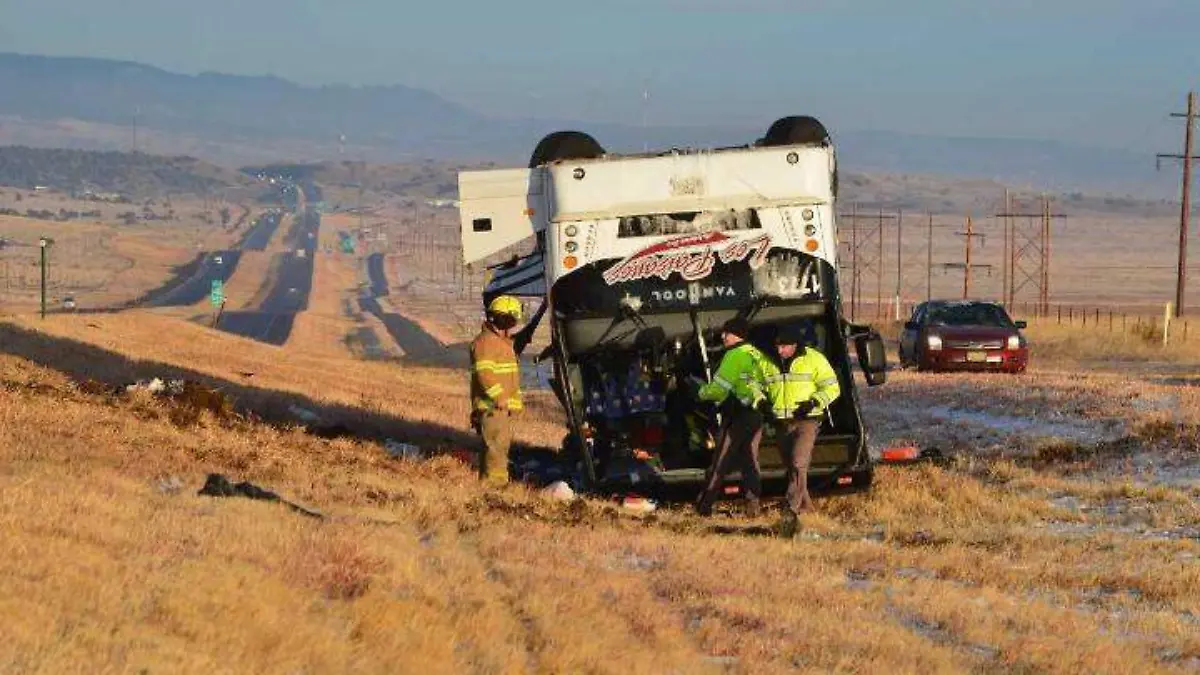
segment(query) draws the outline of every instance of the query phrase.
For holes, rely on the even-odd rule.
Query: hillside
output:
[[[960,432],[962,457],[950,465],[881,469],[870,494],[820,500],[798,539],[779,539],[768,521],[748,521],[726,510],[714,520],[700,520],[685,505],[642,516],[599,499],[556,503],[529,489],[482,490],[459,460],[445,455],[418,462],[390,458],[378,433],[447,451],[473,442],[460,421],[467,406],[461,373],[361,362],[256,344],[165,318],[137,313],[0,322],[0,465],[0,610],[8,618],[0,658],[14,672],[579,672],[606,673],[893,672],[1184,673],[1200,660],[1195,628],[1195,489],[1088,476],[1081,446],[1043,445],[1035,461],[983,455],[982,435]],[[198,495],[210,472],[248,481],[319,515],[311,518],[282,504]],[[1079,399],[1125,393],[1110,380],[1047,375],[1023,405],[1066,392]],[[221,392],[170,398],[124,392],[124,384],[153,376],[185,378]],[[1122,442],[1194,442],[1195,428],[1161,423]],[[867,415],[895,426],[924,406],[899,406],[870,391]],[[334,434],[287,419],[295,405],[350,428]],[[901,375],[889,384],[905,396],[931,395],[919,377]],[[996,377],[978,384],[990,397],[1013,390]],[[1196,394],[1186,393],[1186,406],[1193,425]],[[1100,446],[1094,452],[1117,453],[1126,445]],[[951,433],[928,423],[924,434]]]
[[[804,111],[763,111],[761,127],[661,126],[647,128],[552,119],[497,119],[454,103],[428,91],[409,87],[301,86],[279,78],[215,74],[183,75],[136,63],[83,58],[57,58],[0,53],[0,90],[22,94],[0,98],[0,142],[81,147],[128,147],[134,118],[156,152],[192,154],[221,162],[245,163],[263,158],[333,159],[341,155],[377,162],[407,161],[415,157],[523,162],[536,141],[552,130],[582,127],[610,149],[624,151],[653,147],[734,145],[754,141],[775,118]],[[827,120],[842,149],[842,164],[850,171],[913,172],[983,178],[1027,186],[1032,189],[1095,190],[1162,196],[1173,194],[1177,182],[1138,153],[1034,140],[935,137],[839,128],[835,120]]]
[[[963,216],[968,213],[980,218],[999,213],[1004,202],[1005,183],[987,179],[956,178],[931,174],[896,174],[884,172],[847,172],[842,175],[840,190],[841,210],[848,212],[856,203],[865,213],[882,208],[890,212],[899,210],[913,216],[929,213]],[[402,163],[362,163],[350,161],[331,161],[302,164],[280,164],[246,167],[241,170],[250,176],[262,171],[270,174],[282,172],[290,176],[318,182],[339,198],[338,206],[351,207],[357,203],[357,191],[360,181],[365,189],[364,204],[383,197],[403,197],[422,200],[457,199],[457,171],[495,168],[500,165],[494,162],[465,163],[429,160]],[[1075,216],[1086,214],[1124,215],[1143,217],[1162,217],[1178,214],[1178,203],[1168,199],[1142,199],[1084,192],[1052,192],[1048,195],[1056,202],[1056,208]],[[1042,197],[1040,192],[1008,186],[1014,202],[1033,204]],[[503,166],[522,166],[515,162]]]
[[[205,195],[224,188],[248,186],[252,181],[234,171],[216,166],[192,157],[166,157],[140,153],[118,152],[92,152],[79,150],[34,148],[19,146],[0,146],[0,186],[17,187],[31,190],[40,185],[67,192],[115,193],[134,197],[169,193]]]

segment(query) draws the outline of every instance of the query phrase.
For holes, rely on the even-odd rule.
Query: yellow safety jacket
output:
[[[698,393],[700,399],[720,404],[731,394],[743,405],[749,408],[755,408],[766,396],[764,389],[765,382],[763,369],[765,364],[770,364],[770,360],[759,350],[748,342],[742,342],[725,353],[711,382],[701,387]]]
[[[471,390],[472,406],[475,411],[487,411],[495,409],[499,403],[504,403],[506,408],[513,411],[523,410],[520,382],[519,362],[511,339],[506,337],[484,324],[483,329],[470,345],[471,368]]]
[[[781,369],[773,363],[766,374],[766,388],[775,416],[781,419],[790,419],[801,402],[812,400],[817,404],[808,417],[820,417],[828,407],[840,394],[840,385],[837,375],[824,355],[812,348],[806,348],[804,352],[797,355]]]

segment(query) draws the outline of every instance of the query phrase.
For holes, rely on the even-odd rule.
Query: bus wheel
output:
[[[567,130],[554,132],[543,137],[536,146],[530,158],[529,168],[535,168],[544,164],[558,160],[575,159],[595,159],[605,154],[604,148],[591,136],[585,132]]]
[[[770,126],[760,145],[768,147],[784,145],[828,143],[830,139],[830,135],[824,125],[814,117],[808,116],[789,116],[777,120]]]
[[[827,145],[832,142],[829,132],[820,121],[810,116],[789,116],[777,120],[771,125],[763,138],[758,141],[757,145],[765,147],[800,144],[816,144]],[[839,171],[835,162],[831,177],[831,192],[836,200],[839,190]]]

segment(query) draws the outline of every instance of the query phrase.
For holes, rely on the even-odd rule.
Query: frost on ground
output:
[[[1064,440],[1091,445],[1120,438],[1126,433],[1122,420],[1086,421],[1063,416],[1056,419],[1052,416],[1016,416],[974,408],[939,405],[922,405],[923,401],[910,399],[879,407],[869,406],[866,413],[870,416],[871,450],[877,455],[881,448],[900,440],[914,441],[921,447],[935,447],[959,451],[968,449],[989,454],[998,454],[1005,449],[1021,448],[1047,440]]]
[[[912,442],[923,448],[980,455],[1011,454],[1029,450],[1046,441],[1067,441],[1089,445],[1116,440],[1128,434],[1126,422],[1118,416],[1102,417],[1094,413],[1104,407],[1088,397],[1051,391],[1044,387],[996,386],[994,379],[971,374],[928,377],[899,372],[890,382],[864,396],[864,416],[867,421],[871,450],[877,455],[881,448],[898,443]]]
[[[1182,440],[1168,438],[1152,443],[1138,435],[1147,424],[1200,425],[1200,401],[1194,389],[1139,377],[1117,377],[1093,373],[1030,372],[1019,377],[981,374],[920,374],[897,371],[883,387],[861,389],[871,452],[877,458],[883,448],[912,443],[922,449],[936,449],[945,454],[979,458],[1029,459],[1056,447],[1091,449],[1120,446],[1122,451],[1088,469],[1096,476],[1125,477],[1139,483],[1200,488],[1200,456]]]

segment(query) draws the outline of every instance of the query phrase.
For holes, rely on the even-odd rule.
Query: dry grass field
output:
[[[387,236],[353,256],[337,253],[337,231],[357,228],[357,215],[325,215],[310,305],[282,348],[231,336],[161,311],[130,310],[120,314],[6,318],[0,327],[0,615],[8,617],[0,647],[0,672],[784,673],[789,672],[1200,673],[1200,476],[1200,341],[1172,343],[1032,321],[1028,334],[1034,350],[1030,371],[1020,376],[893,373],[884,387],[859,388],[873,451],[903,442],[941,451],[946,461],[880,469],[868,494],[820,498],[795,539],[778,537],[773,514],[749,520],[729,503],[712,519],[697,519],[686,505],[663,504],[652,514],[637,514],[601,498],[559,503],[523,486],[487,491],[449,450],[474,449],[464,369],[422,366],[400,356],[381,321],[358,307],[365,254],[385,252],[390,293],[383,304],[449,346],[477,330],[479,276],[458,271],[454,210],[382,210],[364,219]],[[1116,265],[1099,237],[1064,237],[1055,289],[1089,291],[1100,282],[1073,280],[1088,266]],[[124,392],[124,385],[152,377],[187,379],[219,391],[233,405],[200,411],[196,402]],[[536,390],[516,433],[522,443],[555,448],[565,431],[552,393]],[[278,504],[196,494],[212,472],[255,483],[325,515],[312,519]],[[420,461],[395,459],[385,450],[388,439],[417,443],[435,457]],[[1161,289],[1158,280],[1130,291],[1130,301],[1156,302]],[[1129,265],[1151,265],[1155,247],[1138,239]],[[251,264],[228,288],[270,276]],[[937,280],[942,293],[955,286],[949,274]],[[1093,225],[1115,237],[1119,226]]]
[[[92,214],[86,217],[64,221],[20,216],[0,215],[0,237],[9,243],[0,250],[0,312],[19,313],[35,311],[39,298],[38,239],[45,236],[54,240],[49,254],[48,301],[54,309],[68,295],[75,296],[80,308],[102,308],[133,300],[170,279],[175,268],[190,262],[203,251],[228,248],[261,210],[247,205],[182,196],[136,204],[110,204],[79,199],[55,190],[40,192],[0,187],[0,207],[57,214],[63,211]],[[145,213],[144,209],[163,219],[124,223],[120,215],[130,211]],[[219,214],[222,207],[230,209],[230,222],[222,227]]]
[[[780,672],[1194,672],[1200,662],[1197,486],[1143,480],[1119,467],[1137,451],[1189,451],[1195,468],[1197,401],[1178,388],[1141,389],[1143,398],[1176,395],[1181,417],[1109,407],[1130,395],[1104,376],[1081,379],[1049,369],[1021,379],[898,374],[883,388],[866,390],[866,414],[877,437],[936,426],[916,418],[893,429],[895,410],[962,407],[1038,420],[1052,407],[1082,421],[1113,417],[1130,426],[1112,443],[1021,446],[1022,433],[1001,427],[992,448],[964,433],[949,465],[881,469],[872,493],[823,500],[793,541],[772,536],[771,523],[724,515],[706,522],[677,507],[640,517],[599,501],[553,503],[526,489],[480,490],[467,469],[449,456],[418,463],[391,459],[376,440],[321,439],[285,422],[288,402],[349,425],[442,448],[471,442],[458,421],[467,408],[460,374],[312,356],[248,342],[142,312],[102,318],[55,317],[37,334],[26,324],[0,324],[6,354],[0,360],[0,500],[4,502],[0,597],[10,620],[0,654],[6,672]],[[170,402],[103,393],[87,379],[123,383],[154,374],[190,376],[226,391],[242,407],[261,410],[275,425],[237,416],[189,415]],[[272,504],[195,495],[209,471],[254,482],[326,515],[316,521]],[[553,435],[522,425],[527,440],[551,441]],[[552,408],[537,406],[532,415],[553,420]]]

